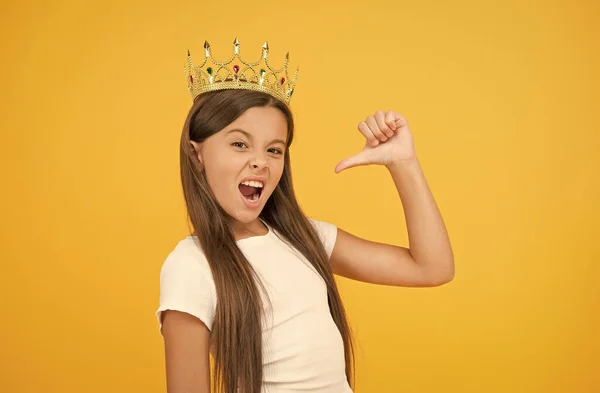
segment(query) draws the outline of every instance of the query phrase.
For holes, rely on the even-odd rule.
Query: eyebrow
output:
[[[229,134],[234,132],[238,132],[244,134],[248,139],[253,140],[253,136],[251,134],[244,130],[239,128],[235,128],[230,130],[225,134]],[[287,146],[286,142],[283,140],[278,138],[271,141],[270,144],[277,143],[284,144],[282,145]]]

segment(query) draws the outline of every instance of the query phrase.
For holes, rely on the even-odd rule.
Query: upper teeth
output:
[[[243,181],[242,184],[250,186],[259,188],[263,188],[263,183],[259,181]]]

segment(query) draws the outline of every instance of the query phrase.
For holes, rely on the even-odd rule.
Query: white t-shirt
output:
[[[343,341],[329,311],[326,283],[302,254],[278,238],[271,227],[267,225],[269,232],[263,236],[253,236],[236,242],[261,279],[269,297],[263,300],[265,319],[262,330],[263,342],[264,393],[288,393],[306,391],[317,393],[352,393],[346,379]],[[160,304],[156,314],[160,325],[162,311],[175,310],[188,313],[202,320],[208,328],[212,329],[216,304],[216,292],[210,268],[202,251],[195,243],[193,237],[189,236],[179,242],[165,260],[160,273]],[[337,236],[337,227],[330,223],[309,219],[319,234],[328,256],[331,255]]]

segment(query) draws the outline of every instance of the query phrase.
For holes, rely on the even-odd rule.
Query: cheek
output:
[[[276,161],[272,166],[271,164],[271,175],[274,180],[277,180],[274,186],[275,188],[277,184],[280,180],[284,170],[284,163],[283,159]]]
[[[218,197],[222,197],[231,191],[232,183],[235,181],[236,177],[239,173],[239,168],[233,160],[229,159],[222,159],[220,160],[210,160],[211,164],[205,166],[205,170],[208,183],[213,193]]]

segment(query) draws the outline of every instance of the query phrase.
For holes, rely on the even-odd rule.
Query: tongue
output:
[[[257,192],[257,189],[254,187],[241,184],[239,187],[240,191],[245,197],[249,197],[253,195]]]

